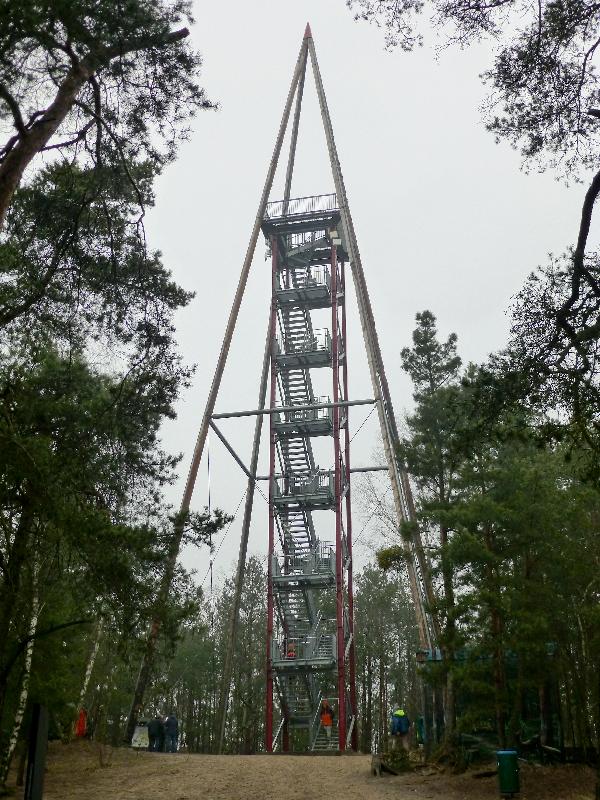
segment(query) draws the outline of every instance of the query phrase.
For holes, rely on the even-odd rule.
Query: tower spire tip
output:
[[[311,30],[310,23],[307,22],[304,35],[304,38],[312,38],[312,34]]]

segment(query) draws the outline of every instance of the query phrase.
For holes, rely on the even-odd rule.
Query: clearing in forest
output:
[[[152,797],[174,800],[339,800],[424,800],[429,797],[438,800],[488,800],[499,798],[495,777],[475,779],[472,773],[461,775],[418,775],[371,777],[369,755],[329,756],[284,756],[280,755],[224,756],[150,753],[119,749],[113,751],[110,766],[101,767],[95,746],[86,742],[66,746],[52,742],[49,753],[44,800],[147,800]],[[525,766],[522,771],[522,791],[519,800],[593,800],[594,773],[590,768],[572,766],[544,767]]]

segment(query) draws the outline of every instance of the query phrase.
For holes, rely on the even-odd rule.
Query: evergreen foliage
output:
[[[417,347],[403,353],[404,362],[415,376],[415,411],[407,417],[408,434],[399,448],[417,488],[419,523],[433,545],[430,552],[437,581],[437,602],[445,623],[441,642],[443,663],[429,667],[430,681],[443,684],[446,731],[454,729],[450,714],[456,713],[457,733],[489,735],[501,747],[518,745],[535,734],[540,744],[592,749],[598,744],[598,688],[600,655],[597,625],[600,602],[600,535],[597,525],[600,495],[596,482],[589,479],[589,448],[576,447],[571,436],[564,445],[570,424],[531,397],[526,406],[515,399],[515,393],[508,391],[511,373],[498,378],[497,364],[480,369],[470,365],[461,376],[457,372],[431,392],[424,392],[424,369],[415,369]],[[426,352],[438,352],[430,314],[418,315],[415,342],[429,341]],[[389,549],[379,554],[382,567],[395,563],[395,554]],[[483,397],[494,398],[492,403],[481,402]]]
[[[79,706],[89,693],[98,731],[116,742],[150,622],[162,621],[161,647],[172,647],[182,626],[197,616],[202,595],[183,568],[167,569],[173,548],[173,512],[163,500],[179,459],[163,451],[159,437],[161,422],[174,415],[173,405],[192,373],[177,354],[172,317],[193,296],[174,282],[159,253],[148,250],[144,228],[144,213],[153,202],[153,180],[175,156],[177,143],[187,135],[187,122],[198,109],[212,107],[199,84],[200,57],[187,44],[190,5],[179,0],[125,1],[5,2],[0,11],[0,333],[0,783],[4,783],[17,738],[25,733],[31,701],[45,702],[51,712],[51,734],[69,739]],[[184,542],[202,546],[230,520],[223,512],[203,512],[184,519]],[[105,671],[94,685],[95,669]]]

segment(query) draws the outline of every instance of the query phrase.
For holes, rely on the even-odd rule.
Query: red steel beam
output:
[[[266,651],[266,701],[265,740],[266,751],[270,753],[273,749],[273,675],[271,649],[274,621],[274,608],[273,585],[272,560],[274,552],[274,530],[275,526],[274,515],[275,473],[275,429],[272,415],[270,415],[269,441],[270,445],[269,466],[269,513],[268,536],[267,616]],[[276,391],[276,372],[275,351],[276,329],[276,296],[277,264],[277,245],[276,240],[273,235],[271,239],[272,259],[271,333],[271,370],[270,405],[274,408]]]
[[[347,407],[344,426],[345,440],[345,465],[346,495],[346,531],[349,560],[347,583],[349,633],[352,638],[349,653],[349,682],[351,711],[354,718],[354,726],[352,731],[351,744],[352,750],[357,751],[358,745],[355,648],[354,635],[353,582],[352,527],[351,492],[350,473],[351,475],[350,458],[349,410]],[[344,358],[342,371],[343,391],[344,399],[348,399],[349,394],[348,385],[348,348],[346,322],[346,298],[345,263],[341,262],[341,316],[342,338],[344,345]]]
[[[336,630],[337,652],[338,694],[338,749],[344,752],[346,739],[345,675],[344,609],[343,588],[342,518],[342,497],[340,434],[340,408],[335,404],[333,411],[334,467],[336,547]],[[332,344],[333,402],[337,404],[339,400],[339,355],[337,281],[337,248],[332,244],[331,253],[331,272],[332,322],[331,326]]]

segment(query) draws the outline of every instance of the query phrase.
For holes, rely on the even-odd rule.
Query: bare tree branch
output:
[[[190,33],[186,27],[180,30],[150,37],[137,37],[110,47],[101,47],[91,52],[78,63],[71,68],[60,84],[54,100],[32,125],[25,136],[21,135],[20,139],[10,148],[0,166],[0,227],[3,226],[8,208],[15,190],[19,185],[24,171],[36,154],[43,149],[62,123],[73,106],[82,87],[98,70],[106,66],[116,57],[142,50],[166,47],[187,37]]]
[[[71,146],[84,139],[88,130],[95,124],[94,119],[85,125],[78,133],[75,137],[69,140],[58,143],[51,145],[45,146],[40,152],[44,152],[56,149],[60,149],[69,146]]]
[[[19,106],[16,100],[3,83],[0,83],[0,96],[8,105],[12,114],[15,126],[20,136],[24,137],[28,134],[23,120]]]

